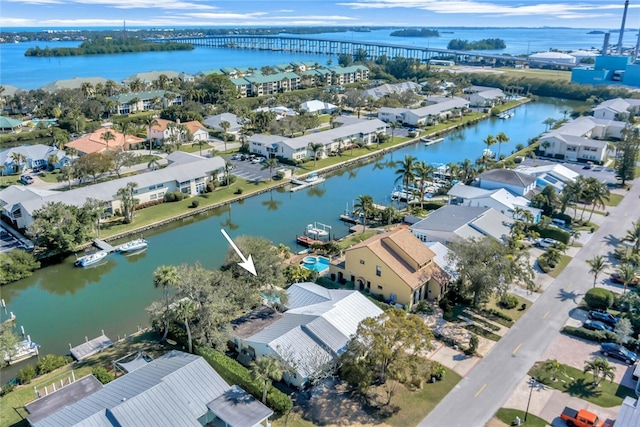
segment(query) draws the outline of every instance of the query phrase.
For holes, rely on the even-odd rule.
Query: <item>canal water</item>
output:
[[[317,221],[331,226],[333,235],[340,237],[348,234],[348,227],[337,218],[361,194],[371,195],[377,204],[388,204],[396,177],[394,173],[398,166],[392,163],[410,155],[430,163],[446,163],[478,158],[485,147],[482,141],[489,134],[505,133],[511,140],[502,146],[502,153],[511,153],[517,144],[526,145],[528,140],[545,131],[544,119],[551,118],[562,119],[564,110],[572,108],[576,103],[553,99],[546,99],[518,107],[513,118],[507,120],[489,119],[464,129],[446,135],[444,141],[427,147],[419,143],[395,151],[366,164],[332,173],[323,184],[293,193],[280,189],[174,223],[144,234],[150,245],[144,253],[128,257],[117,254],[110,254],[105,264],[85,269],[73,268],[73,257],[62,263],[39,270],[30,278],[2,287],[2,297],[17,317],[16,327],[23,326],[32,339],[42,346],[41,353],[67,353],[69,343],[75,345],[100,334],[102,329],[112,339],[134,332],[138,325],[144,327],[149,324],[145,309],[152,301],[161,298],[161,292],[153,287],[152,272],[162,264],[175,265],[199,261],[206,269],[220,266],[229,247],[220,231],[223,227],[232,238],[242,235],[262,236],[276,243],[285,243],[296,251],[295,236],[302,233],[306,225]]]

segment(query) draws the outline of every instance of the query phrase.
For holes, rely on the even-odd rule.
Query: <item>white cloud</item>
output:
[[[61,4],[65,3],[63,1],[55,0],[3,0],[9,2],[25,4],[32,5],[50,5]],[[4,17],[3,16],[3,25],[5,21]]]
[[[64,4],[68,5],[77,4],[86,4],[96,6],[100,6],[111,7],[117,9],[147,9],[151,10],[158,9],[183,10],[212,10],[217,9],[217,7],[198,1],[149,0],[70,0],[66,1],[54,0],[3,0],[8,2],[26,4],[36,4],[40,5],[47,4]]]

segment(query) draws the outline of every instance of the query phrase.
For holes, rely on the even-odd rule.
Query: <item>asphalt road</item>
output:
[[[614,208],[606,208],[611,213],[585,246],[580,250],[569,264],[531,308],[503,337],[492,350],[436,407],[419,425],[427,427],[483,427],[493,415],[510,396],[518,383],[527,373],[533,363],[537,361],[569,317],[570,310],[576,307],[587,290],[592,286],[593,280],[585,261],[597,254],[609,256],[620,243],[619,238],[623,237],[632,222],[640,219],[640,179],[635,179],[633,187],[618,206]]]

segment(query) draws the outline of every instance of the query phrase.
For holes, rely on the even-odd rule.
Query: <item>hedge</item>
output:
[[[613,292],[607,289],[601,288],[593,288],[588,290],[584,296],[584,300],[588,306],[592,309],[606,309],[610,308],[613,304],[614,300],[614,296]]]
[[[619,340],[618,336],[613,332],[607,331],[594,331],[586,329],[582,327],[576,327],[566,326],[560,331],[566,334],[592,341],[601,342],[612,342],[617,343]]]
[[[571,237],[568,233],[558,228],[553,227],[541,228],[537,225],[536,225],[531,228],[535,231],[538,232],[541,238],[551,238],[558,241],[568,245]]]
[[[262,395],[262,386],[252,379],[249,370],[233,359],[219,352],[209,348],[195,346],[195,352],[204,358],[218,373],[227,383],[237,385],[260,400]],[[292,402],[289,396],[272,386],[267,393],[267,406],[277,413],[284,414],[291,410],[292,406]]]

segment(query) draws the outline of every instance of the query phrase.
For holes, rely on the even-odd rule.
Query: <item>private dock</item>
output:
[[[305,235],[297,235],[296,238],[297,243],[303,246],[308,247],[312,246],[314,244],[323,243],[322,241],[313,239]]]
[[[111,253],[116,251],[116,248],[111,245],[105,241],[99,239],[95,239],[94,241],[93,239],[93,245],[97,247],[99,249],[106,252]]]
[[[103,330],[101,335],[91,340],[85,337],[86,342],[75,347],[73,347],[69,343],[70,353],[75,360],[80,361],[85,359],[101,351],[106,348],[110,347],[114,343],[104,334]]]
[[[290,191],[293,192],[307,188],[324,182],[325,178],[318,176],[314,171],[305,180],[293,179],[292,178],[291,183],[295,185],[291,187]]]

